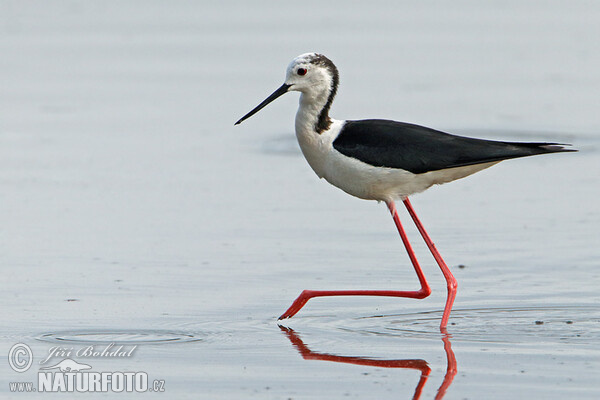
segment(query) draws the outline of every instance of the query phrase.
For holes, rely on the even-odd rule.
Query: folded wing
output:
[[[417,125],[387,120],[360,120],[346,122],[337,138],[333,141],[333,147],[342,154],[357,159],[373,166],[403,169],[416,174],[438,170],[547,153],[575,151],[557,143],[526,143],[495,141],[471,138],[454,135]]]

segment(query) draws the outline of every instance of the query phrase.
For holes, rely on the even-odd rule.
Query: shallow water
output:
[[[0,1],[0,110],[0,273],[0,350],[6,355],[16,342],[30,346],[34,365],[22,374],[0,361],[0,398],[38,398],[37,393],[10,393],[9,382],[36,382],[40,366],[56,364],[67,356],[57,356],[42,365],[52,348],[75,352],[88,347],[134,350],[130,357],[70,357],[99,371],[146,371],[151,380],[162,380],[168,398],[413,398],[599,398],[597,373],[600,368],[599,157],[597,94],[600,81],[598,6],[588,2],[512,3],[454,2],[450,5],[374,2],[339,5],[305,2],[300,5],[236,2],[208,7],[199,3],[99,2],[32,3]],[[418,283],[385,206],[352,198],[316,178],[300,154],[292,131],[297,95],[285,96],[239,127],[232,124],[281,84],[286,64],[297,54],[315,50],[328,54],[340,68],[342,85],[332,111],[337,118],[383,117],[409,121],[467,135],[500,139],[573,143],[581,152],[508,161],[471,177],[413,197],[413,205],[458,280],[459,290],[446,337],[438,328],[445,297],[445,282],[404,211],[399,211],[434,293],[427,299],[345,298],[312,299],[295,318],[277,323],[276,319],[303,289],[415,289]],[[105,396],[152,397],[154,393],[109,393]]]

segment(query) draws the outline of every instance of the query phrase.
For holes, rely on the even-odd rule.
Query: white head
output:
[[[290,85],[289,90],[299,91],[311,97],[327,94],[332,90],[336,90],[339,82],[339,75],[336,67],[329,59],[322,55],[314,53],[306,53],[295,58],[289,65],[286,72],[286,77],[285,84]]]
[[[319,113],[315,128],[319,133],[327,129],[331,123],[328,113],[339,83],[339,76],[338,71],[333,62],[323,55],[315,53],[307,53],[294,58],[287,68],[285,83],[260,104],[235,123],[238,124],[258,112],[268,104],[277,98],[289,91],[300,91],[303,95],[303,100],[313,104],[319,108]]]

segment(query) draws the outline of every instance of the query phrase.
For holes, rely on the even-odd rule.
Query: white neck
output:
[[[327,101],[328,95],[327,90],[319,96],[312,96],[302,93],[300,98],[300,102],[295,121],[296,135],[303,154],[311,167],[320,178],[325,177],[325,169],[326,155],[330,149],[332,140],[331,129],[318,133],[316,127],[320,114]],[[336,128],[340,121],[331,120]]]
[[[299,134],[301,133],[305,135],[312,133],[313,134],[319,134],[315,131],[319,116],[324,107],[327,102],[328,96],[329,95],[328,91],[323,91],[319,93],[308,93],[302,92],[300,97],[298,110],[296,116],[295,123],[296,133]]]

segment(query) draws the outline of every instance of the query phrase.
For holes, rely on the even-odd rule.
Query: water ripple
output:
[[[453,341],[462,341],[496,343],[569,342],[586,343],[597,343],[600,339],[600,308],[593,306],[559,306],[553,307],[490,308],[455,309],[451,315],[451,324],[447,327]],[[432,311],[401,314],[369,316],[344,321],[338,329],[348,332],[385,336],[436,338],[440,336],[439,327],[442,311]]]
[[[36,338],[42,341],[64,343],[90,344],[103,343],[128,344],[157,344],[176,343],[195,342],[204,340],[202,333],[197,333],[163,330],[66,330],[66,331],[43,333]]]

